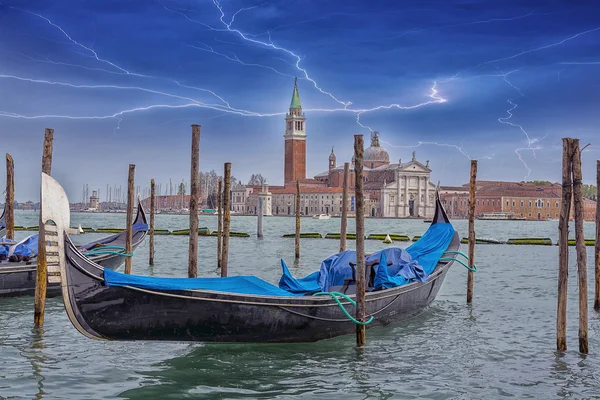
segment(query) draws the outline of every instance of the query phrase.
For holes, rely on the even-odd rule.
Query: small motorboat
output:
[[[313,219],[325,220],[329,220],[331,217],[331,215],[329,214],[317,214],[312,216]]]

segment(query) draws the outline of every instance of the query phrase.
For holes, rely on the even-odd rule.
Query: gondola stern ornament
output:
[[[41,187],[41,219],[42,223],[39,230],[44,232],[46,243],[46,259],[48,271],[48,283],[59,283],[64,273],[66,265],[65,260],[64,246],[65,234],[70,226],[70,212],[68,198],[61,185],[52,177],[42,172]]]
[[[65,240],[67,230],[70,226],[70,209],[67,195],[61,185],[53,178],[49,175],[42,173],[41,186],[41,206],[40,210],[42,223],[39,230],[44,232],[46,243],[46,258],[48,273],[48,283],[60,283],[64,301],[65,309],[69,318],[77,330],[81,333],[90,338],[103,340],[103,338],[92,335],[83,328],[77,319],[71,304],[68,289],[66,266]]]

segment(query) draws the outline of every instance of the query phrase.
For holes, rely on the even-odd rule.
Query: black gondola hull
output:
[[[205,291],[160,291],[126,287],[108,287],[103,284],[102,271],[71,249],[67,254],[66,280],[70,303],[66,305],[71,311],[83,333],[99,339],[118,340],[212,341],[217,342],[301,342],[316,341],[355,332],[355,324],[349,320],[331,298],[299,297],[280,297],[245,295]],[[375,317],[370,327],[383,326],[406,319],[424,311],[434,300],[442,284],[451,263],[441,262],[426,283],[419,282],[367,294],[367,314]],[[459,239],[456,234],[448,250],[459,249]],[[354,307],[346,303],[347,310],[354,315]]]
[[[13,297],[33,295],[35,294],[37,262],[29,262],[14,263],[5,261],[0,264],[0,298],[5,297]],[[107,269],[116,270],[124,263],[127,257],[119,254],[118,253],[112,254],[107,254],[91,256],[91,259],[97,264]],[[61,287],[59,283],[47,283],[47,297],[55,297],[61,295]],[[144,240],[147,232],[143,230],[133,231],[134,242],[132,246],[134,251]],[[138,211],[134,223],[146,224],[147,221],[145,212],[138,201]],[[109,240],[123,242],[122,234],[118,234],[90,243],[92,244],[102,242]]]

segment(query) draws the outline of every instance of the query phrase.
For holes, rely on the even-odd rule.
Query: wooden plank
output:
[[[471,160],[470,181],[469,206],[468,243],[468,261],[470,269],[474,267],[474,257],[476,240],[475,227],[475,208],[477,165],[477,160]],[[469,270],[467,276],[467,302],[468,304],[472,303],[474,282],[474,273]]]
[[[200,142],[200,125],[194,124],[192,128],[191,161],[190,190],[189,212],[190,220],[189,224],[190,228],[189,241],[188,264],[188,277],[193,278],[197,278],[198,260],[198,231],[199,217],[198,217],[200,197],[199,164]]]
[[[347,228],[348,206],[349,178],[349,171],[350,163],[346,162],[344,166],[342,202],[341,227],[340,232],[340,252],[346,251],[346,238]]]
[[[155,254],[154,245],[154,233],[155,225],[154,227],[155,219],[155,180],[151,178],[150,191],[150,216],[149,239],[149,265],[154,265],[154,252]]]
[[[5,213],[6,233],[5,237],[8,239],[14,240],[14,162],[12,156],[8,153],[6,153],[6,172],[7,176],[6,181],[6,200]]]
[[[596,205],[596,211],[595,222],[596,226],[595,247],[595,289],[594,308],[596,311],[600,311],[600,160],[597,160],[597,182]]]
[[[218,218],[217,241],[217,267],[219,270],[222,266],[222,241],[223,225],[222,204],[223,198],[222,200],[223,190],[223,182],[220,176],[218,180],[217,202]]]
[[[228,260],[229,248],[230,226],[230,220],[231,216],[230,211],[230,195],[231,173],[231,163],[228,162],[224,164],[224,199],[223,206],[224,210],[223,223],[223,236],[221,268],[221,276],[226,277],[228,273]]]
[[[588,331],[588,292],[587,267],[587,257],[584,233],[584,203],[582,183],[581,154],[579,139],[573,139],[572,146],[572,162],[573,184],[574,214],[576,245],[578,280],[579,304],[579,328],[578,332],[579,340],[579,352],[586,354],[589,352]]]
[[[263,207],[263,200],[264,200],[262,196],[258,196],[258,203],[257,224],[257,238],[262,240],[263,236],[263,212],[264,214]]]
[[[364,144],[362,135],[354,135],[354,151],[355,163],[354,167],[355,175],[355,192],[356,214],[356,301],[356,319],[364,323],[366,320],[366,288],[365,265],[365,251],[364,246],[365,242],[364,215],[363,171]],[[357,324],[356,329],[356,336],[357,346],[364,346],[366,342],[366,326],[363,324]]]
[[[35,297],[34,300],[34,325],[37,327],[42,327],[44,323],[45,304],[47,288],[47,273],[46,250],[45,230],[44,226],[47,221],[43,221],[40,213],[39,225],[38,248]],[[53,138],[54,130],[46,127],[45,131],[42,155],[42,172],[51,175],[53,145]]]
[[[296,181],[296,200],[295,198],[296,218],[295,245],[295,259],[300,259],[300,228],[301,230],[300,223],[300,197],[301,195],[300,190],[300,186],[299,181]]]
[[[126,228],[126,254],[132,254],[133,252],[132,244],[133,240],[132,236],[133,234],[133,215],[135,196],[134,176],[135,176],[135,164],[129,164],[128,173],[128,188],[127,205]],[[132,257],[130,256],[125,258],[125,268],[124,270],[125,274],[131,274],[132,266]]]
[[[566,335],[567,300],[568,270],[568,235],[569,237],[568,227],[571,208],[572,192],[572,152],[571,139],[563,137],[562,179],[562,195],[559,225],[559,257],[558,280],[557,313],[557,351],[563,351],[567,350]]]

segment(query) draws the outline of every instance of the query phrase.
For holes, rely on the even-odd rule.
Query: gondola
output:
[[[29,295],[33,295],[35,291],[36,270],[37,266],[36,257],[30,260],[18,262],[0,261],[0,297],[13,297]],[[105,238],[77,247],[79,253],[87,257],[96,264],[113,271],[123,264],[128,255],[125,250],[126,238],[126,230]],[[148,228],[146,215],[138,198],[137,214],[133,223],[132,244],[133,251],[142,243],[146,236]],[[47,298],[61,295],[60,283],[49,283],[47,287]]]
[[[243,276],[223,278],[158,278],[126,275],[106,270],[83,256],[63,230],[69,225],[68,201],[61,186],[52,177],[42,174],[42,210],[45,219],[54,221],[58,244],[53,249],[58,255],[53,270],[61,282],[65,307],[69,318],[79,332],[91,338],[102,340],[141,340],[239,342],[311,342],[355,332],[355,324],[349,320],[334,298],[327,296],[298,296],[252,276]],[[415,282],[388,289],[371,291],[366,294],[366,307],[368,315],[374,318],[368,328],[383,326],[403,320],[424,311],[434,300],[453,261],[441,255],[459,250],[460,241],[438,199],[435,216],[429,229],[414,246],[420,247],[424,259],[430,257],[432,271],[425,282]],[[447,236],[446,243],[442,248],[428,248],[424,245],[437,236]],[[352,314],[354,309],[348,300],[341,300],[341,304]],[[115,273],[125,281],[115,286]],[[356,298],[350,289],[347,299]]]

